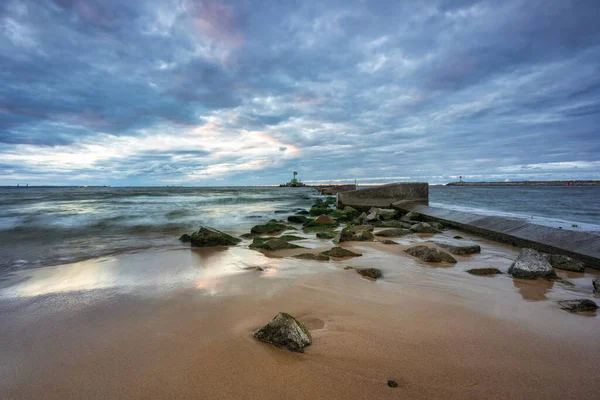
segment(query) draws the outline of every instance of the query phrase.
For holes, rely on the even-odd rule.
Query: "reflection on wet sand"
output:
[[[517,279],[513,278],[513,283],[514,287],[518,289],[519,294],[521,295],[524,300],[531,301],[540,301],[547,300],[546,294],[551,291],[554,286],[554,280],[541,279],[527,280]]]

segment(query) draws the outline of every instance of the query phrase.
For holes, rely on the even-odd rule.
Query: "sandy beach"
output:
[[[2,357],[0,361],[0,397],[4,399],[149,398],[271,399],[288,398],[373,399],[396,398],[506,399],[510,398],[595,399],[600,385],[595,372],[600,354],[600,318],[595,314],[572,314],[560,309],[555,300],[591,297],[590,278],[599,272],[588,269],[585,274],[558,272],[577,286],[573,287],[543,280],[520,281],[505,274],[493,277],[471,276],[466,269],[493,266],[505,272],[519,250],[470,235],[482,246],[481,254],[459,257],[455,266],[433,267],[403,253],[403,247],[428,238],[414,235],[394,245],[363,242],[343,243],[344,247],[363,253],[363,257],[325,262],[302,260],[285,257],[304,249],[265,254],[245,248],[248,242],[228,249],[188,249],[142,252],[66,265],[20,271],[6,277],[0,284],[0,300]],[[314,340],[303,354],[289,352],[255,340],[250,334],[280,311],[288,312],[306,324]],[[378,266],[385,276],[374,282],[342,267],[347,266]],[[331,247],[330,241],[307,239],[298,243],[316,252]],[[386,386],[389,379],[399,382],[397,389]],[[264,272],[243,269],[252,266],[267,268]],[[458,232],[450,230],[438,236],[452,236]]]

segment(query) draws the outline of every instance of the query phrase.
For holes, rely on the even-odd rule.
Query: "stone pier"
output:
[[[340,193],[337,196],[338,207],[350,206],[359,210],[367,210],[372,207],[391,207],[392,204],[400,202],[424,204],[428,204],[428,183],[393,183],[379,186]]]

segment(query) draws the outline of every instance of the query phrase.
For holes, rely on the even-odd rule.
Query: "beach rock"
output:
[[[555,278],[556,276],[554,269],[542,254],[533,249],[527,248],[523,248],[517,258],[508,269],[508,273],[512,275],[514,278],[525,279],[534,279],[538,277],[549,278]]]
[[[455,255],[466,255],[473,254],[481,252],[481,248],[478,244],[474,243],[464,242],[457,243],[449,242],[433,241],[436,245],[442,248]]]
[[[357,226],[348,226],[341,230],[336,238],[336,242],[359,241],[371,241],[375,238],[372,232],[374,228],[370,225],[359,225]]]
[[[440,233],[440,230],[437,229],[430,224],[425,222],[421,222],[419,223],[414,225],[409,229],[413,231],[413,232],[420,233]]]
[[[470,269],[466,271],[470,274],[475,275],[494,275],[503,273],[499,270],[495,268],[479,268],[475,269]]]
[[[337,235],[331,232],[318,232],[317,234],[316,232],[316,237],[322,239],[335,239]]]
[[[298,352],[303,352],[305,347],[311,344],[312,340],[310,333],[304,325],[289,314],[280,312],[268,324],[254,332],[253,336],[257,339],[264,342],[269,343],[281,348],[285,348],[291,351]]]
[[[564,300],[558,301],[559,306],[560,304],[561,309],[566,310],[572,312],[578,312],[595,311],[598,307],[594,301],[586,299],[578,299],[576,300]]]
[[[270,251],[274,251],[286,249],[292,249],[301,248],[303,247],[288,242],[280,238],[254,238],[253,243],[249,247],[253,249],[261,249]]]
[[[406,222],[395,220],[390,220],[388,221],[376,221],[371,224],[375,226],[375,227],[390,228],[400,228],[409,229],[415,224],[411,224]]]
[[[256,234],[251,233],[248,233],[240,235],[241,238],[248,239],[252,239],[258,235]]]
[[[543,254],[552,267],[555,268],[575,272],[585,272],[585,265],[581,262],[564,255],[554,254]]]
[[[262,272],[266,269],[260,266],[247,266],[249,267],[244,267],[243,270],[251,270],[255,271]]]
[[[404,221],[421,221],[423,217],[422,216],[422,215],[416,212],[412,211],[402,216],[401,220],[402,219]]]
[[[331,217],[336,219],[341,222],[346,222],[351,221],[358,217],[361,213],[357,210],[349,206],[346,206],[346,207],[342,209],[338,209],[329,214]]]
[[[188,234],[182,234],[184,235],[180,236],[179,240],[184,243],[188,243],[191,242],[191,236]]]
[[[293,256],[294,258],[307,260],[324,261],[329,261],[329,256],[322,254],[305,253]]]
[[[347,257],[353,257],[362,256],[362,254],[353,252],[344,248],[340,247],[335,247],[327,251],[322,252],[321,254],[331,257],[336,257],[340,258]]]
[[[287,220],[291,223],[300,223],[302,224],[309,220],[308,218],[302,215],[290,215],[292,216],[288,216]]]
[[[198,230],[190,235],[190,242],[191,246],[196,247],[230,246],[238,244],[242,240],[231,236],[225,233],[210,227],[201,226]]]
[[[314,207],[310,209],[309,214],[312,216],[318,216],[324,214],[326,215],[332,213],[334,210],[330,208],[325,206],[326,207]]]
[[[365,277],[376,280],[382,277],[382,273],[381,269],[368,267],[369,268],[347,266],[343,269],[348,270],[354,270],[359,274]]]
[[[397,242],[393,241],[394,240],[385,239],[380,242],[387,245],[391,245],[398,244]]]
[[[286,230],[295,230],[296,228],[286,225],[282,223],[272,220],[267,223],[261,225],[257,225],[251,228],[251,233],[256,234],[260,234],[277,233],[282,232]]]
[[[391,228],[393,229],[388,229],[375,233],[376,236],[389,237],[398,237],[413,233],[412,232],[412,231],[406,229],[398,228]]]
[[[456,263],[457,261],[449,254],[445,252],[434,249],[424,245],[419,245],[406,249],[405,252],[412,256],[416,257],[426,262],[441,262]]]
[[[367,214],[363,212],[356,218],[355,223],[360,224],[358,225],[363,225],[367,223]]]
[[[315,221],[317,224],[324,225],[337,225],[336,221],[335,221],[327,215],[321,215],[315,219]]]
[[[393,380],[388,380],[387,385],[388,383],[388,386],[392,388],[396,388],[398,385],[399,384],[395,381]]]
[[[593,279],[592,283],[593,287],[593,291],[595,295],[596,294],[600,295],[600,277],[596,277],[598,278]]]

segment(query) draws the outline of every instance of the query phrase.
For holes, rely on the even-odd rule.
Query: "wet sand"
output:
[[[482,254],[459,257],[457,265],[430,266],[401,252],[410,243],[428,239],[416,237],[399,239],[400,245],[373,243],[343,244],[347,248],[364,253],[362,257],[323,263],[282,257],[307,250],[295,250],[265,255],[240,246],[225,250],[182,250],[140,253],[16,273],[0,281],[0,341],[2,348],[0,363],[0,399],[160,398],[248,399],[313,398],[342,399],[431,398],[457,399],[596,398],[600,388],[597,372],[600,348],[600,317],[595,313],[573,315],[558,308],[556,299],[591,298],[592,270],[582,274],[557,272],[577,285],[571,288],[556,282],[513,280],[510,276],[478,277],[463,272],[470,268],[495,267],[505,272],[519,250],[475,237],[482,246]],[[289,312],[305,323],[313,335],[313,344],[302,354],[287,352],[253,339],[251,333],[281,311]],[[347,265],[381,267],[384,278],[374,282],[342,268]],[[331,242],[312,239],[298,243],[318,251],[332,247]],[[255,265],[269,268],[264,272],[242,270]],[[398,388],[387,387],[387,379],[397,380]],[[457,232],[447,231],[442,236],[451,236]]]

